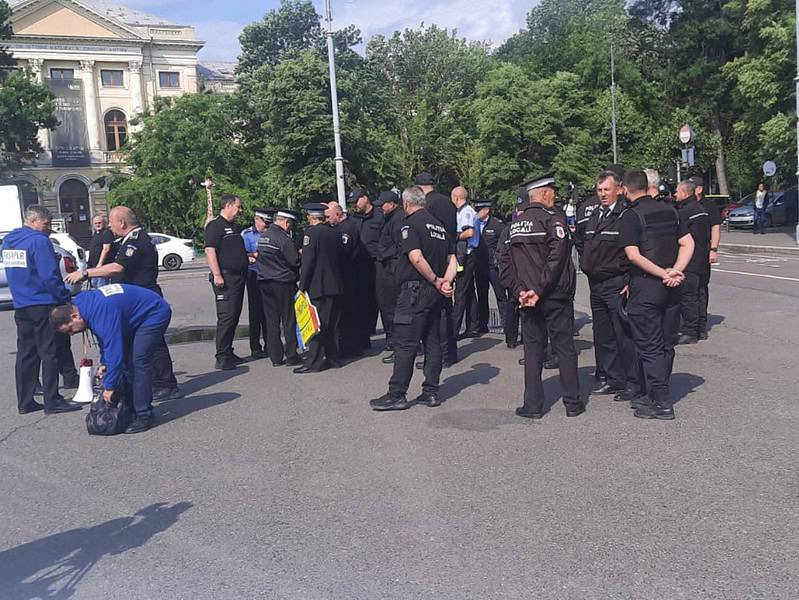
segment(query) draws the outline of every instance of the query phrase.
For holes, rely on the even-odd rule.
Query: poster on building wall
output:
[[[89,166],[90,160],[88,137],[82,81],[73,79],[47,79],[47,85],[55,97],[55,114],[61,124],[51,134],[52,165],[58,167]]]

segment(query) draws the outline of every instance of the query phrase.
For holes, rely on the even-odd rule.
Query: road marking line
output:
[[[765,274],[760,274],[745,272],[728,270],[718,269],[714,269],[714,272],[719,272],[723,273],[734,274],[747,275],[757,277],[774,279],[795,282],[799,282],[799,278],[795,278],[787,277]]]

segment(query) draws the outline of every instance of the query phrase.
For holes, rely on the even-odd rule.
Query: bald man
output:
[[[478,313],[475,292],[475,276],[476,252],[480,239],[480,231],[477,225],[477,216],[475,210],[468,204],[468,192],[464,187],[458,186],[451,191],[451,200],[457,211],[457,231],[456,254],[458,265],[458,272],[455,285],[455,304],[453,314],[454,329],[457,334],[460,330],[462,320],[466,314],[466,330],[463,337],[476,337],[480,335],[479,330]]]
[[[67,276],[67,281],[73,284],[92,278],[102,277],[107,278],[114,282],[135,285],[148,289],[163,297],[162,290],[157,283],[158,271],[158,258],[157,251],[148,233],[140,226],[136,215],[129,207],[119,206],[112,209],[109,214],[109,227],[116,237],[122,239],[113,261],[98,267],[78,271]],[[152,359],[153,376],[152,381],[154,400],[163,400],[178,397],[177,382],[173,372],[171,357],[164,340],[154,351]]]

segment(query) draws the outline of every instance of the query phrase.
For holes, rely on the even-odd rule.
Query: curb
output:
[[[795,246],[775,246],[755,245],[732,243],[727,243],[722,240],[721,246],[721,250],[736,254],[763,254],[780,255],[795,256],[799,257],[799,245]]]

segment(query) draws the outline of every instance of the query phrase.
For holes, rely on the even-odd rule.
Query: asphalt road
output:
[[[443,374],[444,407],[374,414],[365,403],[385,391],[390,369],[373,356],[326,374],[300,376],[258,360],[235,372],[214,372],[211,342],[178,345],[171,347],[185,398],[157,405],[160,426],[141,435],[94,439],[85,434],[82,414],[17,416],[13,388],[14,333],[12,312],[0,313],[0,372],[5,373],[0,414],[0,599],[103,599],[527,599],[534,598],[739,599],[799,597],[797,437],[799,258],[725,254],[712,279],[712,329],[709,341],[679,349],[672,387],[680,399],[675,422],[642,421],[606,396],[593,399],[585,416],[568,420],[559,401],[538,424],[514,417],[513,408],[520,404],[522,380],[517,351],[508,351],[495,334],[461,344],[461,362]],[[212,301],[203,269],[163,274],[163,288],[175,308],[175,327],[213,323]],[[593,365],[590,324],[582,326],[578,340],[582,381],[587,390]],[[581,279],[577,305],[581,318],[587,310],[586,285]],[[547,391],[555,397],[559,386],[554,372],[547,372]],[[240,340],[236,351],[246,356],[247,342]]]

